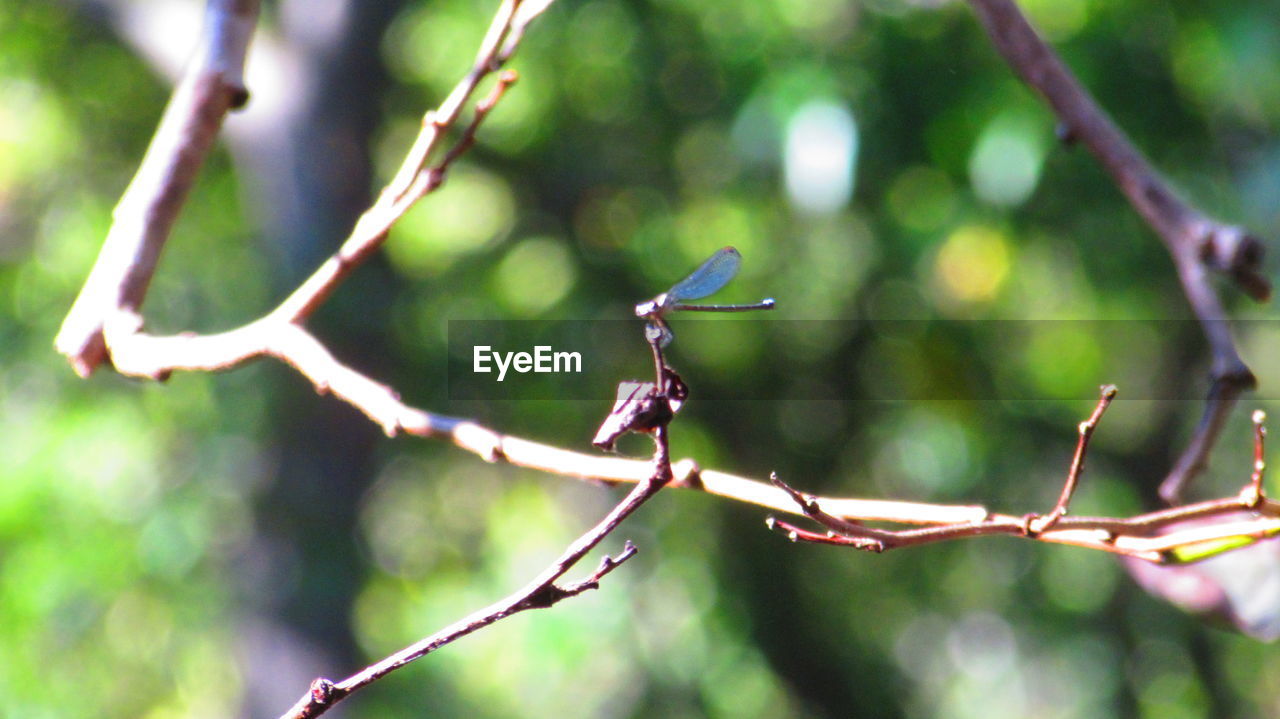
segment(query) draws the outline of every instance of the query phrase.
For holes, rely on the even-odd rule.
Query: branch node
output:
[[[1030,514],[1024,516],[1022,524],[1023,535],[1033,538],[1048,530],[1068,513],[1068,507],[1083,471],[1089,441],[1103,414],[1118,393],[1117,386],[1110,384],[1101,386],[1099,399],[1091,416],[1077,426],[1079,437],[1074,457],[1058,501],[1053,509],[1047,514],[1042,516]]]
[[[1064,121],[1059,121],[1055,127],[1055,136],[1059,143],[1065,147],[1071,147],[1078,143],[1079,138],[1077,134],[1068,123]]]
[[[1027,513],[1022,516],[1020,528],[1023,536],[1034,539],[1038,537],[1043,531],[1043,516],[1037,513]]]
[[[675,463],[672,467],[673,477],[671,486],[699,490],[704,489],[701,479],[701,468],[693,458],[684,458]]]
[[[246,107],[250,99],[250,93],[244,86],[235,86],[230,89],[229,109],[235,111],[240,110]]]
[[[1269,299],[1271,291],[1270,281],[1260,272],[1266,249],[1259,239],[1237,226],[1207,223],[1199,249],[1201,261],[1208,266],[1231,276],[1246,294],[1257,301],[1263,302]]]
[[[335,685],[331,680],[321,677],[316,679],[311,683],[309,691],[312,705],[326,706],[332,701],[335,690]]]

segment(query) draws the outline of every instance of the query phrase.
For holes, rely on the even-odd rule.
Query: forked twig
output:
[[[1077,448],[1060,498],[1049,515],[1025,515],[1022,519],[993,513],[982,519],[939,523],[926,528],[894,530],[873,528],[851,518],[833,515],[823,508],[823,500],[794,489],[773,475],[770,481],[788,495],[802,513],[828,530],[824,533],[806,529],[770,516],[765,522],[770,529],[785,532],[790,540],[852,547],[878,552],[895,548],[996,534],[1004,534],[1098,549],[1160,564],[1184,561],[1178,550],[1219,540],[1235,538],[1263,539],[1280,535],[1280,504],[1266,498],[1261,490],[1265,464],[1263,460],[1264,413],[1254,412],[1254,470],[1248,483],[1236,496],[1122,519],[1067,516],[1067,508],[1082,473],[1088,443],[1102,415],[1117,393],[1114,385],[1103,386],[1101,396],[1090,418],[1080,424]],[[1222,516],[1222,523],[1178,529],[1159,535],[1161,530],[1195,518]],[[1234,517],[1241,509],[1254,511],[1255,518],[1236,522]]]
[[[522,589],[428,636],[338,682],[320,678],[313,681],[309,690],[281,719],[302,719],[320,716],[351,694],[426,655],[509,616],[531,609],[548,608],[563,600],[597,588],[600,580],[636,553],[634,545],[627,541],[622,551],[616,558],[605,556],[595,571],[583,580],[562,586],[556,583],[591,550],[665,485],[656,478],[636,485],[627,496],[596,525],[578,538],[550,565]]]
[[[1201,472],[1239,395],[1257,383],[1238,353],[1225,309],[1210,282],[1210,271],[1223,272],[1252,298],[1262,301],[1270,298],[1270,282],[1262,272],[1263,244],[1244,229],[1212,219],[1180,198],[1076,79],[1055,52],[1039,36],[1013,0],[968,0],[999,53],[1025,82],[1041,94],[1060,121],[1063,134],[1084,144],[1111,176],[1122,193],[1159,236],[1172,256],[1188,302],[1202,325],[1212,354],[1211,384],[1203,416],[1187,446],[1160,488],[1160,495],[1171,504],[1177,502],[1186,484]]]
[[[592,528],[578,538],[542,573],[519,591],[423,639],[339,682],[319,678],[313,681],[309,691],[280,719],[301,719],[318,716],[354,692],[398,669],[446,645],[518,612],[550,607],[563,600],[597,588],[601,579],[637,552],[629,539],[617,559],[605,555],[595,572],[583,580],[565,585],[557,583],[566,573],[628,517],[671,482],[673,475],[670,458],[668,427],[673,415],[667,413],[645,430],[653,436],[654,444],[651,473],[634,487],[622,501]],[[656,366],[656,386],[665,394],[667,377],[672,372],[663,359],[660,337],[647,335]]]
[[[1079,436],[1074,457],[1058,501],[1049,514],[1041,516],[1028,515],[1026,526],[1029,533],[1038,534],[1052,527],[1067,513],[1068,506],[1082,474],[1089,441],[1103,414],[1117,394],[1117,388],[1113,385],[1106,385],[1101,388],[1100,399],[1089,419],[1080,423],[1078,428]]]
[[[249,98],[242,79],[245,58],[258,13],[259,0],[208,0],[199,46],[175,89],[136,174],[113,211],[113,222],[95,264],[54,340],[57,350],[67,356],[76,372],[86,377],[108,357],[103,327],[117,310],[135,313],[140,309],[163,248],[228,111],[244,104]]]
[[[209,0],[203,47],[174,94],[136,177],[122,198],[100,255],[55,342],[82,376],[108,360],[123,374],[162,379],[175,370],[220,371],[268,355],[294,366],[320,392],[330,392],[364,412],[387,433],[444,438],[490,462],[504,462],[567,476],[637,483],[625,499],[522,590],[339,682],[319,679],[286,717],[316,717],[350,693],[426,654],[516,612],[549,606],[588,590],[635,552],[630,545],[582,581],[560,585],[564,575],[650,497],[669,484],[805,516],[828,530],[822,534],[771,518],[770,525],[796,538],[875,551],[999,533],[1091,548],[1163,564],[1180,547],[1230,537],[1270,537],[1280,533],[1280,503],[1263,496],[1263,431],[1261,415],[1255,415],[1255,461],[1250,483],[1236,496],[1125,518],[1067,516],[1068,504],[1082,473],[1087,443],[1110,398],[1105,392],[1091,419],[1081,425],[1076,454],[1059,502],[1047,516],[1029,518],[990,512],[985,507],[820,497],[801,493],[774,476],[771,484],[701,468],[693,460],[671,461],[665,423],[654,429],[655,451],[651,462],[588,455],[501,434],[472,422],[434,414],[403,403],[394,390],[341,363],[302,325],[336,288],[383,243],[391,226],[419,199],[439,186],[453,163],[470,147],[482,122],[516,77],[504,72],[452,146],[440,152],[481,83],[509,60],[532,20],[550,4],[550,0],[504,0],[480,45],[474,65],[436,110],[424,115],[422,127],[398,172],[335,253],[274,310],[254,322],[220,334],[159,337],[145,333],[140,308],[163,245],[227,110],[245,99],[239,75],[259,4],[254,0]],[[1173,257],[1190,304],[1201,321],[1213,353],[1213,385],[1203,421],[1166,484],[1172,497],[1204,463],[1239,393],[1253,384],[1253,377],[1238,355],[1219,299],[1208,283],[1209,270],[1223,272],[1254,297],[1264,298],[1271,290],[1258,270],[1262,245],[1242,230],[1210,220],[1175,195],[1032,30],[1011,0],[969,0],[999,49],[1019,74],[1044,95],[1071,135],[1090,148],[1144,218],[1157,230]],[[1160,530],[1199,517],[1222,517],[1219,523],[1159,535]],[[660,389],[666,382],[661,347],[651,341]],[[866,522],[909,524],[905,530],[870,527]],[[1237,521],[1231,516],[1241,508],[1253,511],[1252,519]]]

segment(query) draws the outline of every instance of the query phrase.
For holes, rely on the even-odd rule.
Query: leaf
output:
[[[1257,540],[1246,535],[1209,541],[1178,549],[1173,558],[1182,564],[1160,566],[1132,558],[1125,558],[1126,569],[1146,591],[1191,613],[1224,623],[1253,638],[1270,642],[1280,638],[1280,539]],[[1210,521],[1222,521],[1222,516],[1212,520],[1198,520],[1167,526],[1166,532],[1201,526]],[[1254,516],[1241,512],[1242,519]]]

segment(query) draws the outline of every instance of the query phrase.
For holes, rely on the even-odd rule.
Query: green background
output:
[[[773,469],[802,489],[838,495],[975,503],[1016,514],[1051,507],[1097,384],[1116,382],[1122,395],[1101,424],[1075,511],[1119,515],[1154,507],[1154,490],[1199,418],[1199,402],[1141,400],[1160,386],[1207,388],[1206,349],[1194,323],[1173,323],[1116,351],[1105,343],[1105,323],[1049,323],[1024,346],[983,346],[930,330],[946,320],[1186,320],[1190,315],[1166,252],[1085,152],[1054,141],[1054,119],[1000,61],[964,3],[818,0],[562,0],[534,25],[513,63],[521,77],[442,188],[396,225],[384,252],[343,286],[310,325],[344,362],[394,386],[414,406],[478,419],[502,431],[586,452],[609,401],[449,403],[444,366],[448,319],[621,319],[725,243],[741,249],[745,267],[725,298],[777,297],[780,309],[756,321],[679,323],[671,357],[695,393],[672,430],[675,457],[760,478]],[[18,2],[0,5],[0,714],[15,717],[277,716],[319,675],[338,678],[516,589],[605,511],[622,492],[481,461],[442,442],[384,438],[365,418],[274,362],[149,384],[102,372],[82,382],[52,350],[52,337],[85,276],[167,98],[169,82],[145,48],[162,40],[189,49],[195,31],[145,2]],[[1109,555],[998,537],[876,555],[790,543],[764,529],[763,510],[675,490],[661,495],[605,543],[609,552],[631,537],[642,553],[590,595],[502,622],[364,691],[344,704],[345,716],[602,717],[1268,717],[1280,709],[1280,657],[1264,643],[1209,627],[1139,590]],[[409,145],[424,110],[439,102],[468,67],[495,3],[437,1],[351,4],[345,17],[324,11],[341,3],[267,3],[249,66],[289,68],[250,88],[268,123],[235,115],[176,227],[145,307],[155,332],[225,330],[263,314],[335,247]],[[1208,213],[1280,238],[1280,23],[1269,0],[1224,3],[1038,0],[1021,3],[1089,89],[1186,196]],[[857,131],[852,199],[832,212],[803,212],[787,198],[782,167],[788,123],[811,102],[844,109]],[[1248,410],[1276,403],[1249,397],[1233,417],[1197,497],[1235,492],[1250,472]],[[869,401],[964,385],[967,362],[1017,395],[1080,396],[1074,401]],[[1263,397],[1280,396],[1280,326],[1256,321],[1238,332]],[[857,333],[860,320],[921,319],[918,332],[888,337]],[[1268,319],[1271,311],[1225,289],[1233,316]],[[847,320],[848,336],[809,332],[789,319]],[[698,403],[699,387],[767,399]],[[636,376],[647,367],[637,322]],[[824,392],[868,401],[811,401]]]

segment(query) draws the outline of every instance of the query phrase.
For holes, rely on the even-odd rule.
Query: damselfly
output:
[[[668,312],[675,311],[737,312],[774,309],[775,303],[771,297],[753,304],[715,305],[687,304],[686,300],[701,299],[717,292],[737,275],[743,257],[735,247],[727,246],[717,251],[693,272],[670,289],[650,300],[636,305],[635,312],[637,316],[648,320],[647,335],[653,339],[658,339],[663,348],[673,340],[673,334],[666,322],[665,317]]]

